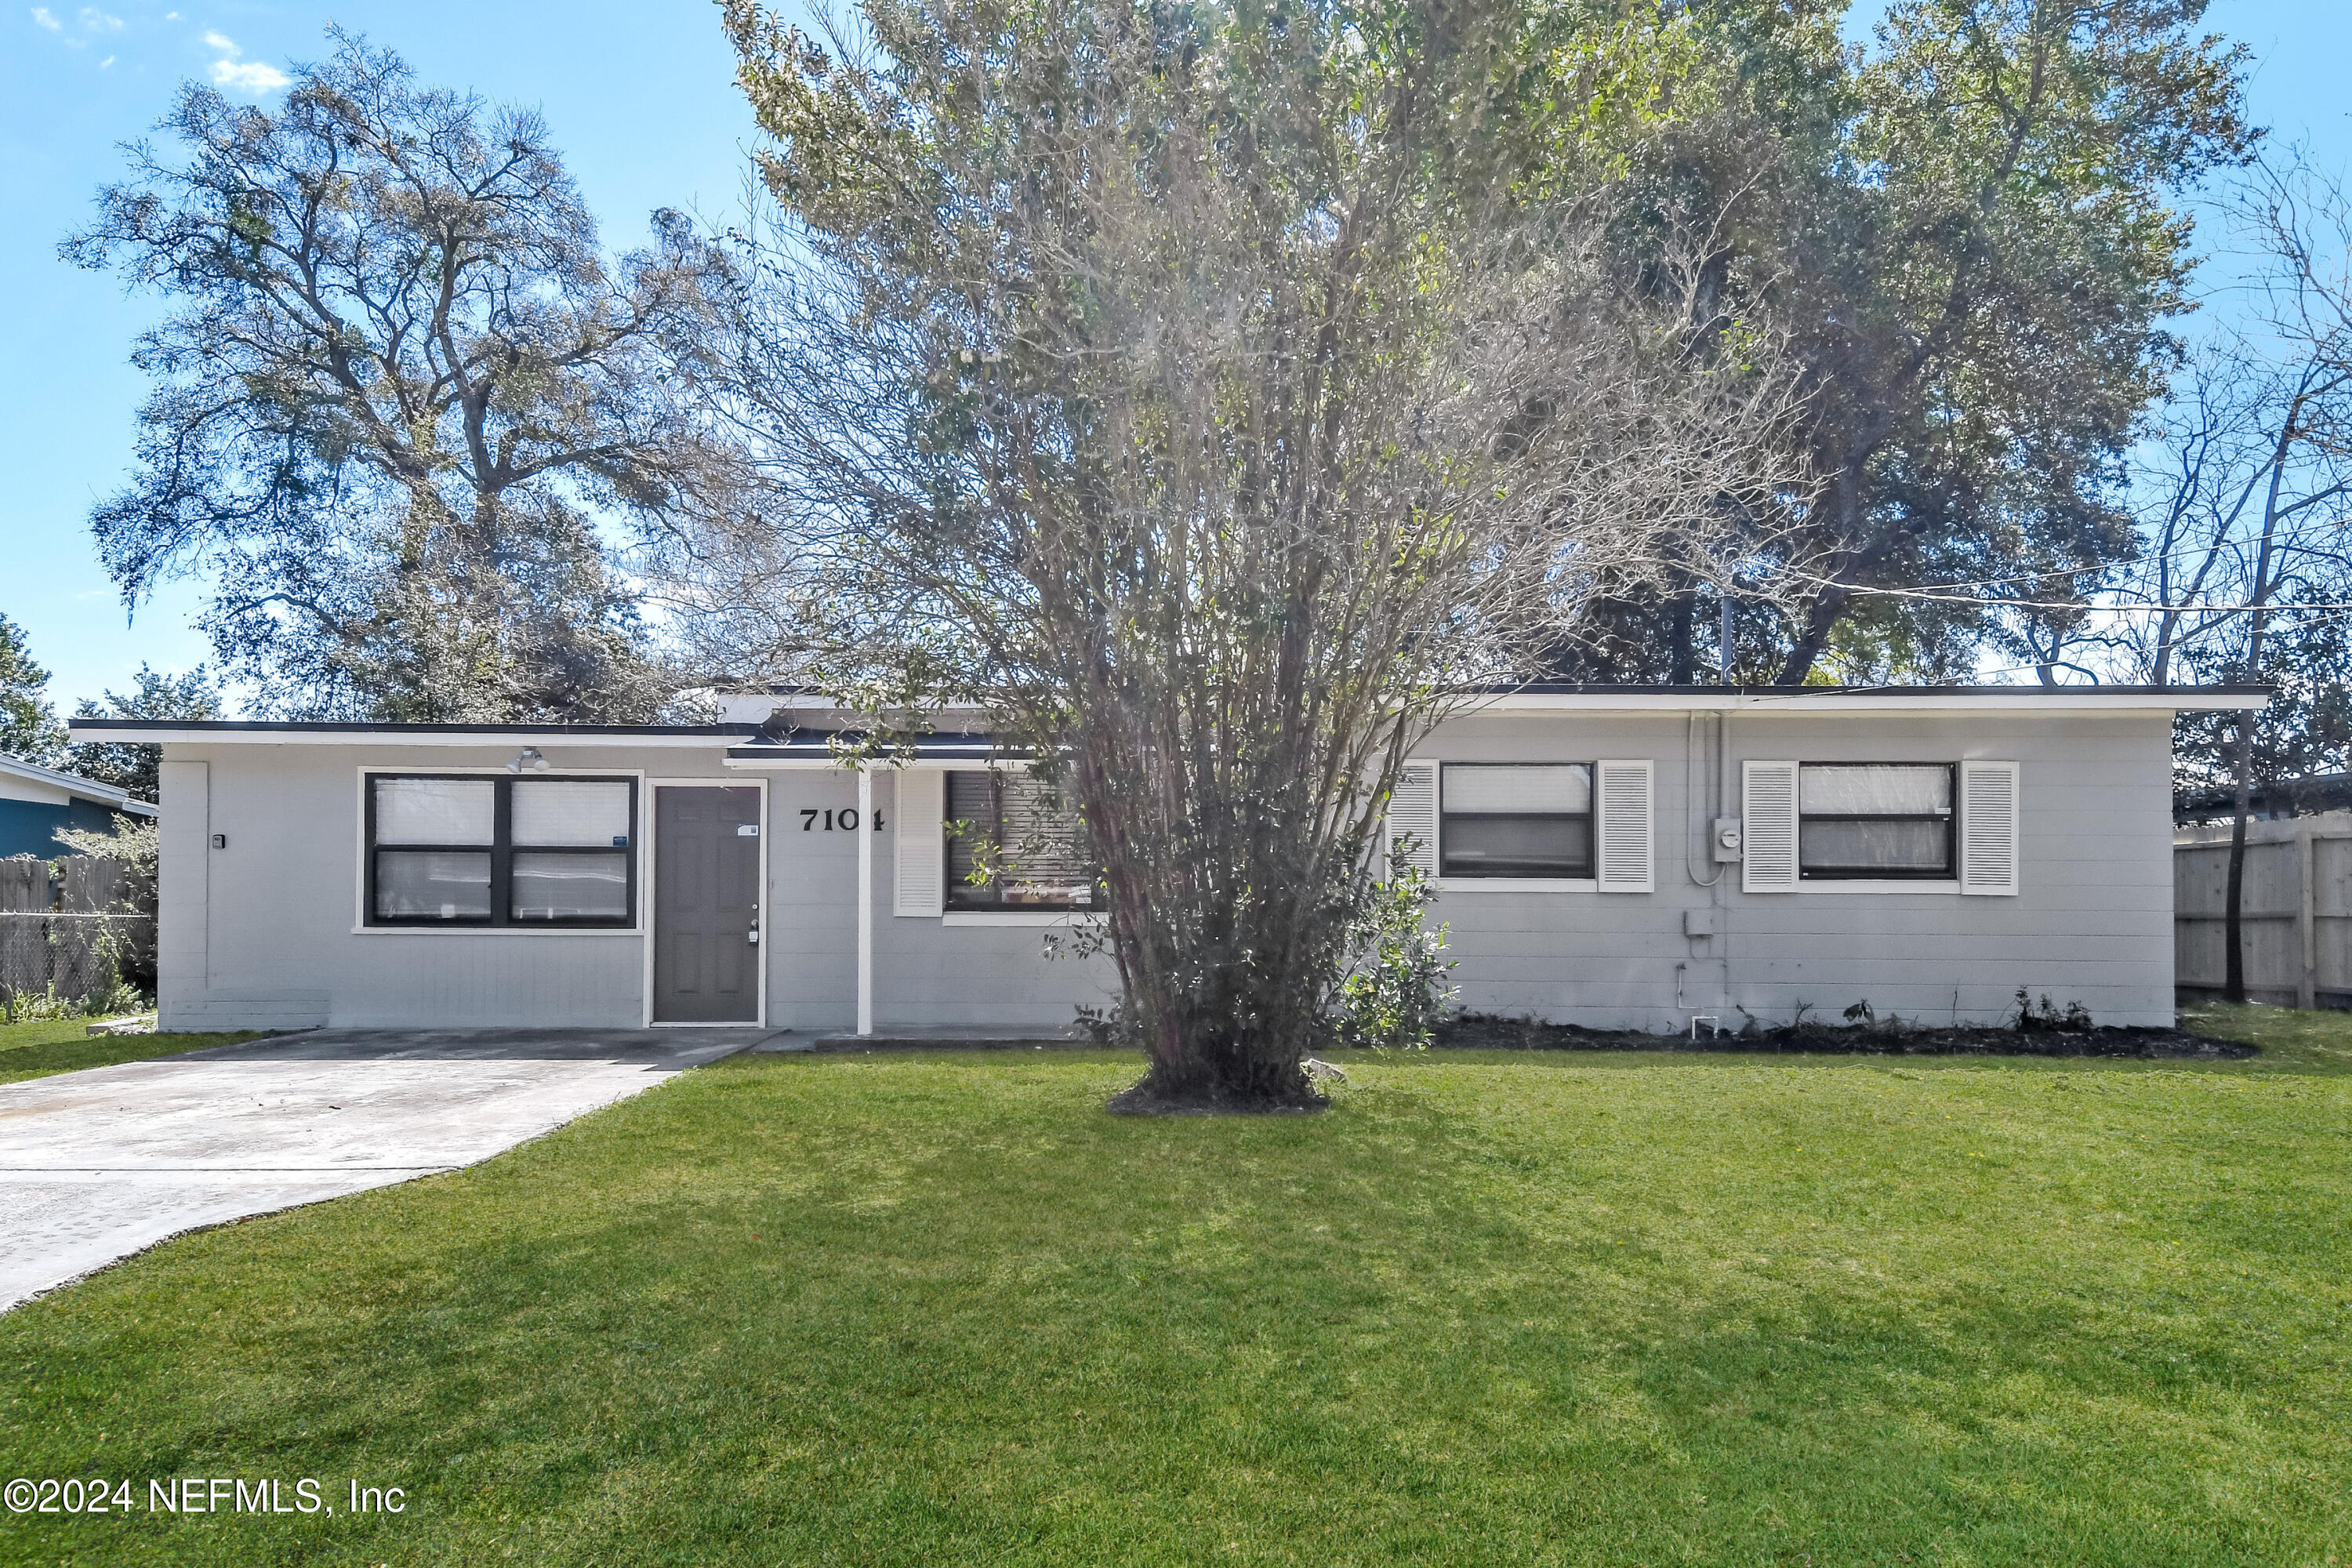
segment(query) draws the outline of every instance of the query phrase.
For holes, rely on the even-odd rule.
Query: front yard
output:
[[[89,1036],[89,1018],[70,1018],[0,1025],[0,1085],[67,1072],[153,1058],[250,1037],[242,1034]]]
[[[2351,1018],[2213,1010],[2202,1028],[2263,1038],[2272,1054],[2232,1064],[1480,1053],[1350,1059],[1332,1112],[1313,1119],[1123,1121],[1099,1108],[1138,1068],[1108,1053],[740,1058],[601,1113],[481,1167],[185,1238],[0,1319],[0,1471],[137,1479],[131,1517],[0,1516],[0,1559],[50,1563],[2326,1563],[2352,1553]],[[149,1514],[148,1478],[323,1478],[336,1515]],[[350,1518],[344,1486],[404,1488],[402,1514]]]

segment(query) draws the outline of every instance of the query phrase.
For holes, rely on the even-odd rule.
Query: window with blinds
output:
[[[1082,824],[1070,802],[1024,773],[994,770],[950,771],[946,780],[947,882],[945,907],[949,912],[1093,908],[1097,902],[1096,863]]]
[[[630,778],[503,778],[469,775],[373,774],[366,779],[366,910],[371,926],[605,927],[634,924],[635,903],[635,784]]]
[[[1954,875],[1954,768],[1948,764],[1804,763],[1799,771],[1799,875],[1807,879],[1950,879]]]
[[[1440,825],[1441,874],[1446,878],[1576,879],[1595,875],[1592,766],[1589,763],[1545,764],[1445,763],[1441,772]]]

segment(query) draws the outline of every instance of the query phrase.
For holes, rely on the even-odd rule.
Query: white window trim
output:
[[[1598,893],[1598,879],[1525,879],[1440,878],[1432,879],[1430,887],[1441,892],[1549,893],[1560,894]]]
[[[1798,890],[1804,893],[1957,896],[1960,890],[1958,879],[1950,878],[1922,878],[1913,879],[1801,879]]]
[[[646,852],[650,837],[646,773],[643,769],[555,767],[533,777],[629,778],[635,780],[639,819],[638,843],[630,847],[637,859],[638,905],[630,926],[562,927],[383,925],[367,922],[366,792],[370,776],[475,775],[495,777],[510,773],[505,766],[437,766],[420,762],[407,764],[363,763],[356,766],[352,835],[354,842],[353,935],[372,937],[423,937],[436,940],[492,937],[541,940],[586,937],[643,939],[649,929],[651,908],[649,861]]]
[[[1099,925],[1104,918],[1100,910],[1068,910],[995,911],[948,911],[937,917],[942,925],[955,927],[1049,927],[1059,926],[1075,927],[1082,924]]]

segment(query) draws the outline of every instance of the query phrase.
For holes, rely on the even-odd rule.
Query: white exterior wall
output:
[[[1828,1018],[1857,1001],[1927,1022],[1999,1021],[2021,986],[2063,1006],[2079,1000],[2103,1024],[2168,1024],[2173,1014],[2168,717],[2162,713],[1740,714],[1731,721],[1732,805],[1713,798],[1716,758],[1689,759],[1684,715],[1568,713],[1464,719],[1446,725],[1418,755],[1455,762],[1655,760],[1655,892],[1442,891],[1434,911],[1449,927],[1463,1004],[1475,1009],[1604,1027],[1682,1030],[1696,1013],[1785,1022],[1801,1003]],[[516,746],[172,742],[165,746],[160,963],[163,1028],[288,1027],[307,1025],[635,1026],[645,1018],[646,937],[642,931],[357,931],[361,769],[503,768]],[[1958,762],[1970,758],[2021,764],[2021,893],[2016,897],[1961,897],[1948,885],[1870,890],[1806,882],[1793,894],[1744,894],[1738,868],[1707,859],[1706,832],[1714,816],[1735,815],[1740,760]],[[624,772],[769,788],[768,902],[763,921],[768,1023],[814,1032],[855,1026],[856,980],[856,833],[803,828],[805,807],[836,812],[856,804],[857,781],[836,769],[743,771],[702,746],[546,746],[555,771]],[[886,826],[872,837],[877,1027],[950,1024],[1058,1027],[1112,991],[1108,963],[1041,956],[1045,930],[894,914],[895,778],[873,782]],[[1712,910],[1717,935],[1683,935],[1685,910]]]
[[[1454,762],[1590,761],[1606,757],[1655,758],[1656,889],[1652,895],[1486,891],[1449,883],[1433,910],[1447,925],[1465,1007],[1593,1026],[1683,1031],[1695,1013],[1716,1015],[1735,1030],[1750,1016],[1788,1023],[1800,1004],[1832,1022],[1853,1002],[1930,1024],[2000,1022],[2014,1016],[2016,990],[2083,1005],[2104,1025],[2169,1025],[2173,1019],[2170,843],[2170,723],[2167,715],[1742,714],[1731,720],[1731,804],[1718,807],[1705,737],[1686,767],[1687,718],[1679,714],[1466,719],[1447,725],[1416,754]],[[2014,761],[2020,764],[2019,895],[1959,896],[1956,885],[1801,882],[1794,893],[1744,893],[1738,866],[1711,863],[1706,837],[1715,815],[1738,816],[1739,763],[1749,760],[1906,762]],[[1685,910],[1713,910],[1717,935],[1685,937]],[[1696,881],[1722,870],[1713,889]]]
[[[1045,930],[1022,920],[988,925],[986,917],[898,917],[892,912],[898,815],[895,774],[877,769],[872,793],[885,826],[873,837],[874,1017],[877,1028],[952,1025],[1059,1028],[1071,1024],[1078,1005],[1105,1006],[1115,988],[1106,962],[1043,957]],[[856,777],[842,769],[736,772],[736,783],[765,776],[771,787],[771,878],[769,1020],[777,1026],[824,1032],[855,1027],[856,991],[856,835],[823,829],[823,818],[804,829],[803,808],[839,811],[856,805]]]
[[[431,1026],[635,1026],[646,1019],[644,931],[359,931],[361,772],[503,768],[517,747],[170,743],[164,750],[165,811],[159,899],[160,1027],[195,1029]],[[802,807],[839,810],[856,802],[856,776],[837,769],[751,772],[726,768],[721,748],[547,747],[554,772],[640,773],[646,779],[768,786],[768,897],[761,932],[770,1025],[824,1032],[855,1026],[856,1000],[856,833],[803,829]],[[961,1023],[1059,1027],[1081,1003],[1104,1003],[1101,964],[1043,961],[1040,929],[893,919],[890,896],[895,790],[887,774],[874,782],[886,827],[874,837],[876,1016],[878,1026]],[[640,860],[640,899],[650,891],[650,862]],[[640,798],[641,841],[651,803]]]

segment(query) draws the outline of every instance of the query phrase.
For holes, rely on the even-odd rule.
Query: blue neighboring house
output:
[[[125,790],[0,754],[0,858],[27,854],[48,859],[68,852],[53,837],[59,827],[111,832],[118,813],[153,818],[157,806],[131,798]]]

